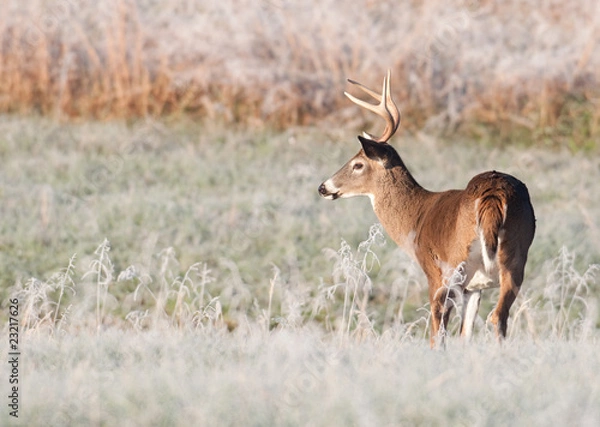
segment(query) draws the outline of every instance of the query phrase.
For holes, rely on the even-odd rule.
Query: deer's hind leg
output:
[[[500,295],[496,306],[491,316],[491,321],[495,329],[496,335],[498,339],[505,338],[507,333],[507,326],[510,309],[514,302],[520,290],[524,277],[524,272],[525,262],[519,263],[514,262],[511,264],[507,258],[505,253],[499,253],[500,264],[499,269]]]
[[[473,291],[465,290],[463,296],[463,306],[461,326],[461,335],[468,341],[471,339],[474,327],[474,324],[479,308],[482,290],[477,290]]]

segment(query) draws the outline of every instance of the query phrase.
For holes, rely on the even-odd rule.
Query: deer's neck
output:
[[[410,252],[412,241],[426,199],[431,193],[420,186],[403,164],[387,169],[377,184],[377,190],[372,198],[373,208],[379,220],[390,237],[400,246]]]

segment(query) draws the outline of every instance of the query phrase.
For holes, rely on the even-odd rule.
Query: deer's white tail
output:
[[[499,243],[499,233],[505,221],[505,202],[500,198],[498,194],[489,194],[480,198],[476,206],[477,214],[477,225],[480,238],[483,259],[485,268],[488,272],[492,270],[494,265]]]

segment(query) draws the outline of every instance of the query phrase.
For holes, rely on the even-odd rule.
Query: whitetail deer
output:
[[[455,296],[462,293],[462,312],[461,335],[470,339],[478,310],[482,289],[500,287],[499,299],[491,317],[498,339],[506,336],[509,311],[521,287],[528,253],[535,231],[535,218],[527,187],[513,176],[494,171],[481,173],[470,180],[465,189],[431,192],[420,186],[408,170],[395,149],[387,143],[399,126],[400,114],[391,97],[390,74],[388,70],[381,95],[354,81],[349,81],[377,100],[376,106],[344,92],[350,100],[384,118],[386,125],[383,135],[377,138],[365,133],[358,138],[363,148],[329,179],[321,184],[318,190],[321,196],[330,199],[345,198],[362,195],[370,198],[375,213],[390,237],[419,263],[428,280],[431,311],[431,346],[435,346],[438,336],[443,340]]]

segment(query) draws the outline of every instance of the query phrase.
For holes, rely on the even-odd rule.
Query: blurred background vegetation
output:
[[[360,115],[340,94],[346,78],[354,78],[370,86],[378,86],[386,68],[393,71],[393,92],[405,118],[401,129],[411,131],[423,129],[439,135],[463,135],[481,141],[567,147],[574,150],[598,147],[600,126],[600,6],[596,0],[547,1],[525,0],[470,0],[450,2],[439,0],[365,0],[351,1],[219,0],[112,0],[97,2],[89,0],[5,0],[0,21],[0,113],[38,113],[64,120],[158,117],[188,114],[200,119],[278,128],[316,123],[361,128],[370,117]]]

